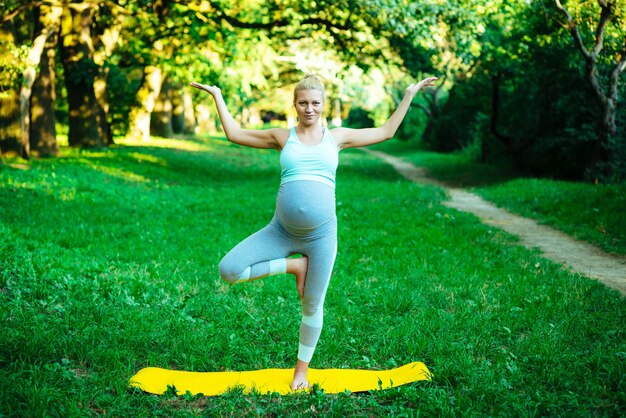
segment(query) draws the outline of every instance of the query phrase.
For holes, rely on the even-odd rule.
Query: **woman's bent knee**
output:
[[[230,263],[222,259],[219,265],[219,272],[222,279],[230,283],[235,283],[239,281],[248,279],[249,278],[244,276],[249,276],[249,272],[250,268],[248,267],[242,270],[240,266],[235,265],[234,263]]]

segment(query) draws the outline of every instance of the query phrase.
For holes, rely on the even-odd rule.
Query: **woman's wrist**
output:
[[[223,102],[225,106],[225,101],[222,95],[220,90],[219,89],[217,90],[211,93],[211,94],[216,102]]]

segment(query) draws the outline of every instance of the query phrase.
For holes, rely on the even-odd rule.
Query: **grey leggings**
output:
[[[337,247],[337,222],[335,212],[335,196],[334,189],[321,182],[305,180],[286,182],[280,186],[276,203],[276,212],[269,225],[244,240],[231,250],[221,261],[219,267],[222,278],[231,283],[250,281],[277,274],[285,273],[287,256],[298,253],[308,257],[308,263],[302,308],[298,357],[301,361],[310,362],[323,326],[323,305],[335,259]]]

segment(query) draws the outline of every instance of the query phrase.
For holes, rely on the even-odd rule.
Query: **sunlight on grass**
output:
[[[132,182],[141,183],[146,183],[150,180],[144,176],[128,171],[123,170],[118,168],[102,166],[97,164],[92,164],[91,167],[95,170],[100,171],[110,176],[125,180]]]
[[[26,163],[18,162],[14,162],[16,163],[9,163],[8,166],[10,166],[12,168],[20,170],[29,170],[33,167],[30,164]]]
[[[129,154],[131,156],[139,162],[147,162],[165,167],[167,165],[167,161],[163,158],[159,158],[155,156],[151,155],[143,154],[136,152],[134,152]]]
[[[216,147],[231,146],[233,144],[224,140],[219,137],[203,137],[200,139],[194,137],[194,140],[151,137],[148,141],[144,141],[135,139],[133,138],[126,137],[122,138],[117,138],[115,142],[119,145],[145,147],[157,147],[199,152],[204,151],[210,151],[215,150]]]

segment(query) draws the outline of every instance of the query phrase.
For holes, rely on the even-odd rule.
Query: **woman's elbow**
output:
[[[380,142],[382,142],[390,139],[394,137],[395,133],[397,130],[397,126],[393,126],[395,125],[389,122],[391,121],[388,121],[381,126],[380,126],[379,130],[379,134]]]
[[[387,128],[383,130],[383,132],[381,136],[381,141],[379,142],[383,142],[393,138],[395,134],[396,130],[388,127]]]
[[[240,130],[234,129],[225,129],[224,132],[226,137],[229,142],[235,143],[239,143],[240,134]]]

